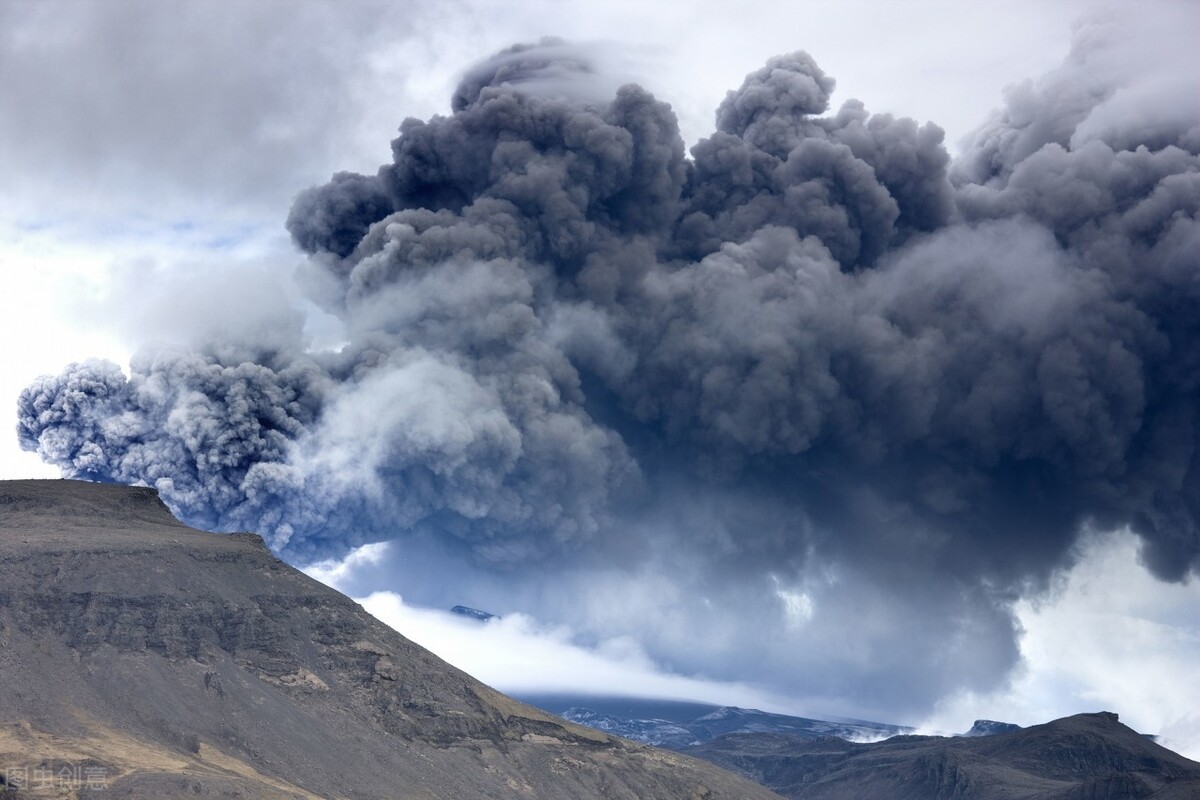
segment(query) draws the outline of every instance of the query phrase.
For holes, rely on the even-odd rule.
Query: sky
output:
[[[1029,724],[1102,708],[1200,758],[1200,619],[1196,369],[1198,133],[1193,4],[1005,3],[720,3],[15,2],[0,6],[0,170],[1,340],[12,423],[0,431],[0,478],[70,476],[150,484],[192,525],[261,531],[283,557],[354,597],[401,632],[504,691],[621,692],[965,731],[977,717]],[[444,612],[460,602],[503,615],[483,626]]]

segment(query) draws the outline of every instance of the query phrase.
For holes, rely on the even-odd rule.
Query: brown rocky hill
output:
[[[0,796],[114,799],[251,798],[270,800],[328,798],[449,799],[692,798],[752,800],[777,796],[757,785],[698,760],[622,740],[566,722],[508,698],[455,669],[367,614],[359,605],[276,559],[255,535],[218,535],[190,529],[174,519],[152,490],[72,481],[0,481],[0,775]]]
[[[831,737],[815,739],[787,734],[732,734],[686,751],[760,781],[792,800],[1148,800],[1200,800],[1200,764],[1174,753],[1120,723],[1115,713],[1082,714],[1011,732],[979,737],[900,736],[872,744],[858,744]]]

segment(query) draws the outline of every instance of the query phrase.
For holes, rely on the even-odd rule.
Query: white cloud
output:
[[[1061,574],[1046,595],[1021,599],[1014,608],[1023,630],[1021,641],[1022,664],[1006,689],[988,696],[959,695],[942,702],[922,729],[952,732],[966,730],[977,717],[1029,725],[1076,713],[1105,710],[1119,713],[1122,722],[1141,732],[1160,735],[1165,745],[1193,759],[1200,759],[1200,682],[1195,677],[1200,658],[1200,581],[1178,584],[1163,583],[1138,564],[1138,541],[1129,530],[1086,537],[1078,547],[1074,566]]]
[[[680,700],[758,708],[786,713],[800,713],[788,700],[745,684],[674,674],[653,661],[637,641],[629,636],[614,636],[585,644],[577,633],[566,625],[548,625],[527,614],[509,614],[483,623],[445,610],[409,605],[397,591],[377,591],[357,600],[367,611],[413,641],[485,683],[510,694],[559,693]],[[353,578],[354,571],[382,562],[390,545],[385,543],[362,546],[340,561],[326,561],[306,568],[305,573],[337,589]]]
[[[401,596],[393,592],[377,592],[359,601],[369,612],[409,638],[486,683],[511,694],[548,693],[573,693],[700,701],[749,707],[778,707],[778,701],[747,686],[667,673],[652,661],[634,639],[627,637],[606,638],[590,648],[577,643],[571,630],[564,626],[548,626],[527,615],[514,614],[481,623],[440,610],[420,608],[405,604]]]
[[[811,595],[804,591],[788,587],[777,575],[772,575],[771,579],[774,585],[774,591],[776,596],[782,604],[787,624],[791,627],[799,627],[812,620],[815,612],[814,604]]]
[[[377,542],[358,547],[341,560],[326,560],[304,567],[303,571],[311,577],[331,587],[341,591],[354,572],[362,568],[379,564],[388,552],[391,545],[387,542]]]
[[[0,227],[0,269],[4,270],[5,288],[0,295],[0,340],[3,344],[4,369],[0,371],[0,408],[7,408],[9,424],[0,426],[0,479],[60,476],[57,469],[42,463],[36,455],[19,450],[14,424],[18,393],[42,374],[58,373],[67,364],[89,358],[106,358],[126,364],[130,352],[108,327],[90,325],[75,313],[78,304],[101,289],[96,277],[104,273],[108,254],[89,247],[86,242],[60,238],[55,231],[20,229],[12,225]]]

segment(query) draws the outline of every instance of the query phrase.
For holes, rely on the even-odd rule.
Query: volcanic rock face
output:
[[[1200,765],[1168,750],[1119,723],[1116,713],[1080,714],[1030,728],[984,736],[948,738],[904,735],[873,744],[856,744],[833,736],[816,739],[783,733],[733,734],[693,748],[687,752],[756,779],[792,800],[862,800],[876,797],[891,800],[1162,800],[1200,797]]]
[[[277,560],[254,534],[216,535],[187,528],[172,517],[153,490],[67,481],[0,482],[0,775],[0,795],[106,798],[247,797],[286,800],[306,798],[769,798],[773,793],[702,762],[626,742],[558,719],[505,697],[455,669],[368,615],[357,604]]]

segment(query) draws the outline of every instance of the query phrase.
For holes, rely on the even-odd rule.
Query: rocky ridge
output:
[[[752,778],[793,800],[1054,800],[1179,800],[1200,798],[1200,765],[1167,749],[1120,723],[1116,713],[1080,714],[1019,730],[972,737],[899,736],[876,743],[858,744],[834,737],[812,738],[783,733],[732,734],[692,748],[686,751]]]

